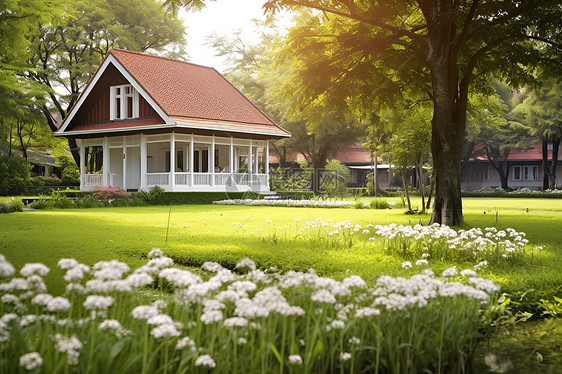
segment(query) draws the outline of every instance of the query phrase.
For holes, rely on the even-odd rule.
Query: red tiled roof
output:
[[[219,73],[215,69],[175,60],[128,51],[115,49],[109,51],[163,110],[169,117],[181,117],[187,119],[196,119],[222,121],[234,124],[249,124],[270,126],[275,129],[277,133],[289,134],[277,125]]]
[[[338,151],[334,158],[346,164],[371,164],[371,155],[369,150],[363,147],[361,142],[354,142],[352,143],[348,143],[342,146]]]
[[[531,145],[529,149],[519,150],[511,150],[508,156],[507,160],[512,161],[542,161],[542,144],[538,143]],[[488,161],[487,157],[484,153],[473,158],[471,160],[484,161]],[[482,153],[483,152],[483,144],[477,144],[475,147],[475,151]],[[552,157],[552,150],[548,150],[548,155],[549,161]],[[562,152],[559,151],[558,160],[562,160]]]

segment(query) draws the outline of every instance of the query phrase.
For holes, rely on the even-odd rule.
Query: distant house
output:
[[[64,120],[56,135],[80,139],[80,170],[82,190],[91,190],[98,186],[117,186],[127,190],[147,190],[154,186],[160,186],[168,191],[269,191],[268,141],[291,136],[288,132],[276,124],[219,73],[215,69],[169,59],[112,48]]]
[[[511,151],[508,156],[505,167],[509,169],[508,182],[509,188],[528,188],[534,190],[538,190],[542,189],[543,183],[543,165],[541,144],[535,144],[529,150]],[[467,190],[476,190],[486,188],[494,188],[501,187],[501,181],[500,176],[497,170],[493,168],[486,156],[478,156],[469,160],[464,167],[461,183],[461,188]],[[562,186],[562,153],[558,155],[557,177],[556,186]],[[549,161],[552,156],[551,148],[548,152]]]

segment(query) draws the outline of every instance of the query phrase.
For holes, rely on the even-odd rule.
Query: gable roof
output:
[[[542,162],[542,143],[536,143],[531,145],[526,149],[515,149],[511,150],[507,158],[507,161],[531,161]],[[470,158],[470,161],[484,161],[488,162],[488,158],[484,153],[484,143],[480,143],[475,146],[474,151],[477,155],[474,157]],[[547,151],[549,161],[552,157],[552,149]],[[558,156],[558,160],[562,161],[562,152],[559,152]]]
[[[215,69],[185,62],[118,49],[111,49],[102,63],[63,122],[58,134],[65,136],[106,132],[124,132],[145,129],[144,119],[117,121],[109,121],[99,124],[70,124],[74,116],[109,64],[113,64],[160,116],[158,124],[151,120],[149,126],[153,129],[161,125],[165,128],[181,128],[254,134],[270,137],[289,137],[290,133],[280,127],[257,107]]]

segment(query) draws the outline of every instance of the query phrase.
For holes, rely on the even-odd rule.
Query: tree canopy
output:
[[[433,102],[432,135],[432,153],[436,178],[436,191],[432,222],[454,225],[463,222],[460,182],[461,153],[466,123],[469,92],[490,90],[491,76],[499,76],[512,85],[537,82],[537,74],[555,74],[560,68],[562,8],[557,0],[526,0],[497,2],[440,0],[419,0],[407,2],[396,0],[373,1],[325,0],[268,0],[263,4],[266,10],[273,13],[282,8],[308,10],[307,23],[292,29],[286,40],[285,52],[294,57],[292,78],[287,81],[286,92],[295,98],[296,107],[302,108],[313,102],[321,102],[332,108],[370,111],[381,101],[394,100],[404,88],[426,93]],[[167,5],[196,8],[205,3],[201,0],[168,0]]]

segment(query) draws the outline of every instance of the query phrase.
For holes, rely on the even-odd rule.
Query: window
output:
[[[482,169],[481,181],[485,181],[489,180],[489,167],[487,166]]]
[[[534,166],[530,165],[528,166],[514,166],[513,169],[513,180],[538,180],[538,166]]]
[[[138,92],[129,83],[128,85],[110,86],[110,120],[117,120],[133,118],[139,118],[139,101]]]

